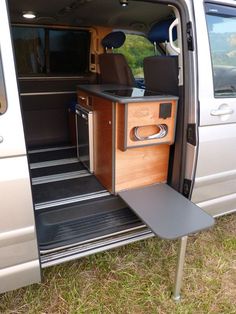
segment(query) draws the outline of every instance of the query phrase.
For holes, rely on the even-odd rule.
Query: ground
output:
[[[4,294],[0,296],[0,313],[41,313],[53,314],[68,313],[74,314],[87,313],[117,313],[138,314],[195,313],[199,314],[208,313],[222,313],[231,314],[236,313],[236,214],[217,219],[215,226],[210,230],[189,237],[182,293],[182,301],[176,305],[170,298],[175,269],[176,253],[178,242],[160,240],[155,238],[128,245],[124,247],[46,269],[43,272],[43,282],[32,286]]]

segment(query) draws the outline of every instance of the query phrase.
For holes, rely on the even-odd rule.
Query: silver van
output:
[[[166,239],[181,239],[173,298],[179,299],[186,244],[188,235],[212,226],[215,217],[234,212],[236,207],[236,3],[232,0],[158,0],[71,0],[51,1],[1,0],[0,5],[0,241],[0,293],[41,281],[41,269],[154,236]]]

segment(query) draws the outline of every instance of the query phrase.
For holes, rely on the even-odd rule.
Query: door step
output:
[[[42,268],[44,268],[60,264],[61,263],[66,262],[91,255],[96,253],[105,251],[123,246],[132,243],[150,238],[154,236],[154,235],[149,228],[145,227],[137,230],[133,230],[125,233],[106,237],[102,239],[83,244],[79,243],[75,243],[74,245],[56,250],[51,250],[51,252],[40,251],[41,255],[41,264]]]
[[[107,236],[115,235],[145,227],[141,220],[132,212],[120,198],[114,196],[110,196],[99,199],[86,201],[74,204],[63,206],[59,206],[53,210],[47,209],[36,212],[36,218],[40,251],[48,252],[59,248],[71,246],[75,243],[85,243],[101,239]]]
[[[55,146],[43,148],[31,149],[28,150],[28,154],[42,153],[46,152],[62,150],[73,149],[77,148],[75,147],[77,146],[66,145],[64,146]]]
[[[65,148],[53,150],[42,151],[36,152],[36,153],[32,151],[29,153],[28,154],[30,164],[43,162],[59,160],[61,159],[76,158],[77,156],[77,151],[75,147],[71,147],[66,149]]]
[[[77,160],[78,161],[74,163],[70,163],[59,165],[54,165],[52,166],[39,168],[31,169],[31,176],[34,180],[35,179],[42,177],[48,176],[61,175],[74,172],[78,172],[86,169],[83,165],[82,163]]]
[[[92,175],[88,171],[83,165],[82,163],[77,161],[76,163],[60,165],[56,166],[46,167],[33,169],[31,170],[32,184],[34,185],[60,181],[87,176]]]
[[[146,187],[123,191],[119,192],[118,194],[124,201],[139,217],[153,232],[157,236],[164,239],[176,239],[202,230],[211,227],[214,223],[214,219],[200,208],[187,199],[179,193],[166,184],[161,184],[163,183]]]
[[[82,197],[85,198],[87,194],[88,196],[94,193],[98,193],[107,192],[107,191],[99,182],[93,175],[76,178],[60,181],[40,184],[32,186],[33,199],[36,205],[39,205],[43,203],[49,203],[53,202],[54,203],[62,200],[74,198],[74,197],[78,198]]]
[[[78,158],[65,158],[67,159],[52,160],[43,162],[39,162],[31,163],[30,166],[30,170],[35,169],[47,167],[56,166],[61,165],[74,163],[78,163]]]
[[[71,204],[81,202],[87,200],[98,199],[107,196],[108,196],[111,194],[107,191],[105,190],[101,192],[87,193],[86,194],[72,197],[64,198],[56,200],[35,204],[35,210],[39,210],[44,209],[54,208],[58,206],[63,205]]]
[[[88,176],[92,175],[86,170],[81,170],[81,171],[65,173],[54,175],[40,177],[36,178],[32,178],[32,184],[34,185],[47,183],[52,182],[62,181],[71,179],[76,178]]]

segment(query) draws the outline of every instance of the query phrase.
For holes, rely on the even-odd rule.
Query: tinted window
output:
[[[49,49],[50,57],[49,61],[50,65],[50,73],[66,73],[70,74],[83,73],[88,71],[88,64],[89,38],[87,32],[81,31],[52,30],[49,30]]]
[[[130,34],[126,34],[126,40],[124,44],[121,48],[114,50],[117,52],[124,54],[130,67],[131,67],[133,74],[136,78],[142,78],[144,77],[143,68],[143,59],[146,57],[155,55],[154,54],[154,47],[152,43],[146,38],[140,35]]]
[[[7,108],[7,101],[6,97],[5,88],[3,72],[1,56],[1,52],[0,54],[0,115],[4,113],[5,113],[5,112]]]
[[[45,34],[44,29],[40,28],[33,28],[17,27],[13,27],[13,34],[15,53],[17,68],[19,75],[32,74],[39,74],[45,72]]]
[[[15,51],[16,63],[19,76],[20,75],[60,74],[81,74],[87,72],[89,68],[89,58],[90,36],[88,31],[66,30],[55,30],[43,28],[31,27],[13,27],[12,31]]]
[[[214,89],[215,97],[236,97],[236,8],[222,6],[218,5],[208,4],[206,6],[206,16],[209,36],[212,60],[213,69],[213,73]]]

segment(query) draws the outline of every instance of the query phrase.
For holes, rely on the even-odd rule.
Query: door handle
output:
[[[2,138],[4,137],[0,136],[0,145],[2,143],[4,139]]]
[[[219,116],[233,114],[234,112],[235,111],[231,108],[226,108],[222,109],[213,110],[209,113],[213,116]]]

